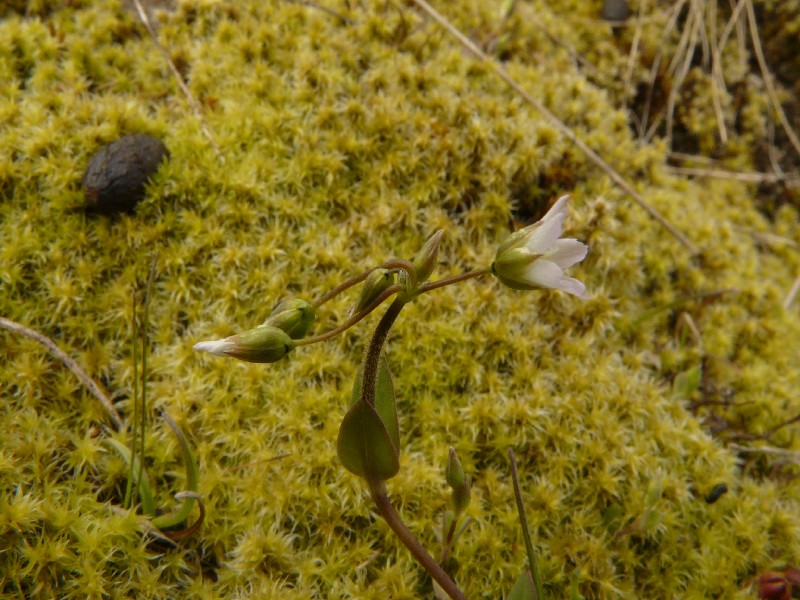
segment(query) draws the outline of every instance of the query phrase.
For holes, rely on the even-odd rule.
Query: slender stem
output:
[[[126,487],[123,506],[126,510],[132,505],[133,484],[134,480],[137,475],[136,468],[137,429],[138,407],[139,400],[138,385],[139,378],[138,373],[138,334],[136,322],[136,300],[135,293],[132,297],[132,332],[133,354],[134,377],[133,386],[133,408],[131,432],[132,437],[131,442],[131,450],[130,471],[128,480]]]
[[[388,335],[390,329],[403,307],[410,300],[403,295],[395,298],[378,323],[365,353],[363,361],[363,376],[360,402],[366,402],[373,407],[375,403],[375,398],[378,364],[383,345]]]
[[[466,600],[466,595],[458,587],[437,562],[430,555],[403,522],[388,497],[385,486],[382,482],[369,484],[372,498],[381,515],[396,535],[408,549],[414,557],[449,596],[454,600]]]
[[[544,594],[534,554],[521,494],[516,465],[514,451],[510,447],[508,451],[511,465],[512,478],[517,506],[529,563],[529,568],[534,584],[537,600],[544,600]]]
[[[441,279],[435,282],[426,283],[420,286],[417,291],[417,294],[421,294],[443,287],[485,275],[491,273],[491,267],[471,271],[454,276]]]
[[[439,564],[444,565],[451,553],[453,544],[453,539],[458,521],[459,515],[453,513],[453,518],[446,534],[444,531],[442,556]]]
[[[147,406],[146,402],[148,377],[147,365],[148,349],[149,309],[153,284],[155,277],[159,255],[157,250],[151,264],[147,282],[143,307],[143,319],[141,331],[142,351],[141,386],[140,435],[140,457],[138,473],[136,481],[137,489],[142,479],[142,474],[144,466],[145,454],[145,442],[147,418]]]
[[[402,270],[412,275],[414,269],[410,261],[399,259],[392,259],[377,266],[369,269],[343,282],[322,296],[312,304],[316,309],[348,289],[364,281],[373,271],[383,268],[385,269]]]
[[[356,324],[372,312],[382,303],[392,295],[406,288],[403,284],[394,284],[388,288],[369,305],[363,310],[350,317],[347,321],[332,330],[316,336],[299,340],[295,340],[296,346],[303,346],[325,341],[334,337]]]

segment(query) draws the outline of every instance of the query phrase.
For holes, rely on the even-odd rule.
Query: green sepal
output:
[[[282,300],[274,309],[270,316],[265,320],[262,326],[272,326],[282,330],[293,339],[301,339],[307,335],[315,319],[315,310],[314,306],[305,300],[298,299]]]

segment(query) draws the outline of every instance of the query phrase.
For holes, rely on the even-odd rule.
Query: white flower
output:
[[[575,239],[559,239],[562,233],[562,227],[568,213],[567,201],[570,196],[562,196],[541,220],[512,234],[499,248],[491,268],[493,274],[506,286],[515,289],[526,290],[544,288],[559,289],[582,298],[586,298],[585,285],[576,279],[563,275],[565,269],[583,260],[588,251],[588,246]]]

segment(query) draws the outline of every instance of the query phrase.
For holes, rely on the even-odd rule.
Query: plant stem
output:
[[[373,500],[381,515],[393,531],[414,557],[449,596],[454,600],[466,600],[466,596],[458,587],[437,562],[427,552],[413,534],[406,526],[390,501],[383,482],[370,483],[370,490]]]
[[[313,303],[314,308],[318,308],[327,302],[348,289],[364,281],[373,271],[383,268],[391,270],[402,270],[409,274],[409,277],[413,272],[413,266],[409,261],[401,259],[392,259],[377,266],[369,269],[343,282],[322,296]]]
[[[136,322],[136,300],[135,293],[132,297],[132,342],[134,375],[133,386],[133,404],[131,434],[131,450],[130,471],[128,481],[126,485],[125,495],[123,505],[126,510],[130,508],[133,498],[134,480],[139,473],[136,469],[137,429],[139,400],[138,385],[139,378],[138,357],[138,334]]]
[[[436,281],[423,284],[417,289],[417,294],[425,293],[436,289],[485,275],[491,273],[491,267],[471,271],[454,276],[441,279]]]
[[[517,506],[529,563],[530,573],[534,583],[537,600],[544,600],[544,594],[534,554],[526,517],[524,510],[513,449],[509,448],[508,453],[510,461],[512,474],[512,478]]]
[[[366,402],[373,407],[375,403],[375,398],[378,364],[383,345],[388,335],[390,329],[403,307],[410,299],[403,297],[405,293],[396,298],[386,311],[377,325],[364,356],[363,363],[363,376],[360,402]]]
[[[334,337],[356,324],[372,312],[382,303],[392,295],[406,288],[403,284],[394,284],[388,288],[366,308],[351,317],[341,325],[331,330],[320,335],[295,341],[297,346],[303,346],[325,341]]]

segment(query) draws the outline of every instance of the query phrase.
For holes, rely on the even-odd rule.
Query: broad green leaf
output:
[[[354,474],[370,481],[382,481],[393,477],[399,470],[399,453],[376,409],[365,402],[357,401],[348,411],[341,424],[337,443],[337,453],[345,468]]]
[[[382,353],[379,358],[376,385],[375,409],[384,425],[395,448],[399,453],[399,429],[396,405],[396,399],[391,376],[385,354]],[[352,395],[351,405],[355,405],[360,398],[362,387],[363,365],[359,370],[354,383]]]

